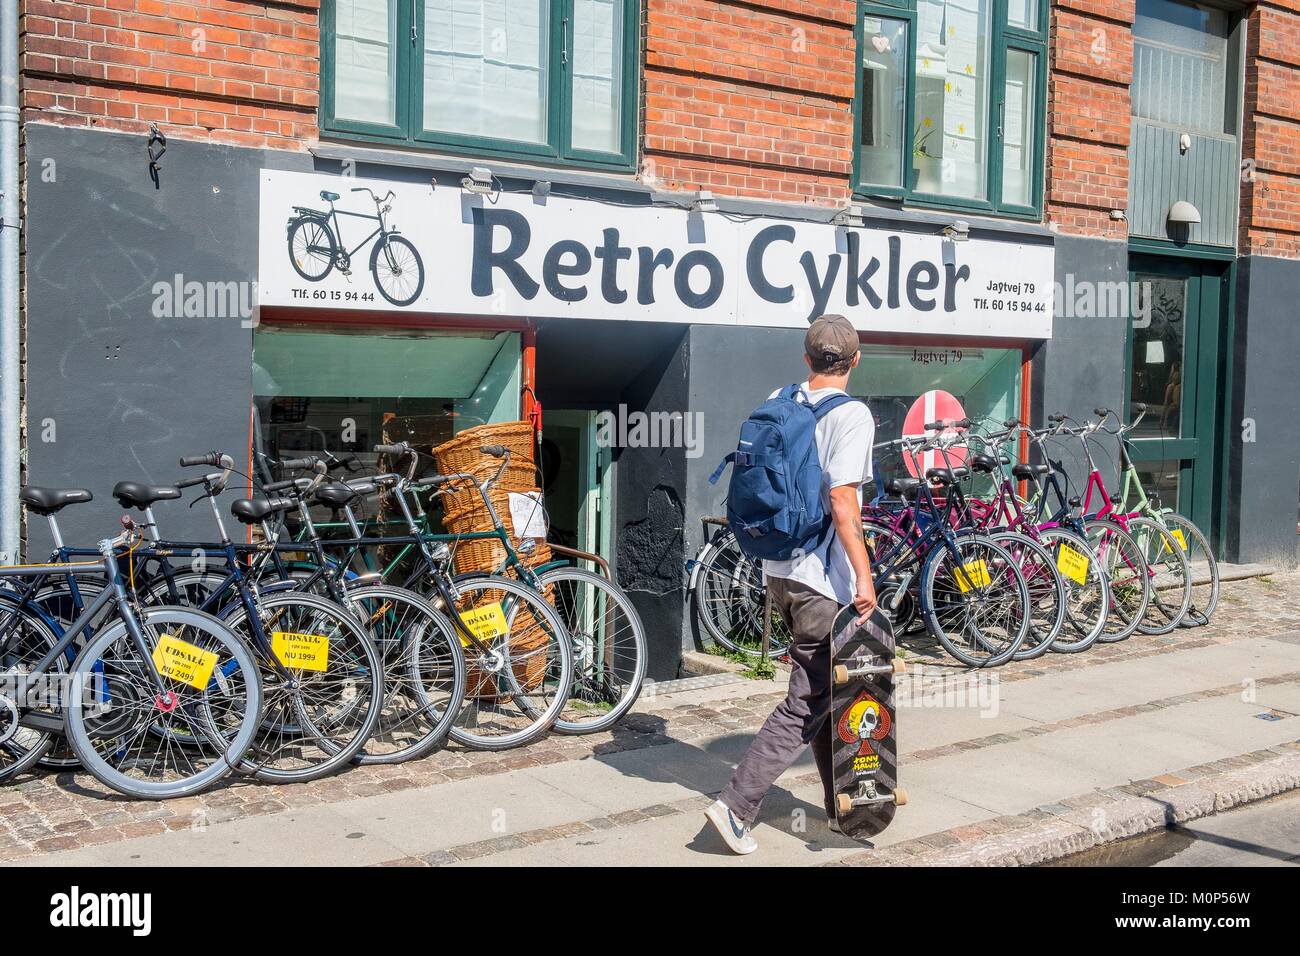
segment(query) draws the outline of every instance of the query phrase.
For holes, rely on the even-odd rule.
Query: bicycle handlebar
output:
[[[180,467],[190,467],[203,465],[222,468],[228,470],[233,467],[233,459],[228,455],[215,451],[211,451],[202,455],[182,456],[179,460]]]

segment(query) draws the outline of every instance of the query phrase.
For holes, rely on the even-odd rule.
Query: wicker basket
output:
[[[478,426],[465,430],[454,438],[433,448],[433,455],[441,473],[470,473],[481,479],[492,475],[500,465],[499,460],[483,454],[480,450],[483,445],[500,444],[510,451],[510,463],[499,487],[509,490],[537,490],[533,448],[534,430],[530,421],[512,421]]]
[[[510,532],[509,492],[539,492],[533,455],[533,427],[528,421],[479,425],[432,449],[440,473],[468,473],[481,480],[495,474],[501,461],[479,451],[484,444],[502,444],[510,450],[511,458],[502,477],[489,492],[491,504]],[[448,491],[439,497],[444,509],[443,524],[453,534],[493,531],[493,521],[477,488],[467,487]],[[454,545],[453,560],[456,573],[496,572],[506,560],[505,548],[498,539],[486,538],[459,541]],[[513,665],[515,677],[525,692],[534,692],[543,682],[549,657],[543,652]],[[517,626],[511,637],[511,653],[521,656],[544,646],[548,638],[541,624],[527,623]],[[467,674],[467,697],[492,699],[499,695],[493,676],[477,669],[470,661]],[[551,552],[545,541],[536,541],[534,547],[522,556],[525,565],[534,567],[551,561]]]

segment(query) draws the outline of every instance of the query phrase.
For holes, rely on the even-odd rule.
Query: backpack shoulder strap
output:
[[[844,404],[857,401],[858,400],[846,394],[842,393],[841,394],[833,395],[827,397],[814,404],[811,408],[815,418],[820,421],[825,415]]]

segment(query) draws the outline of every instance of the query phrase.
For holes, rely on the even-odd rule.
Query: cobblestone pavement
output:
[[[783,693],[745,693],[745,685],[736,683],[734,697],[701,705],[672,705],[672,697],[645,701],[613,731],[584,737],[552,736],[520,750],[502,753],[471,752],[452,746],[419,761],[396,766],[357,767],[325,780],[293,786],[271,786],[235,779],[204,795],[165,803],[132,801],[107,790],[87,773],[31,773],[0,787],[0,861],[35,861],[49,852],[92,846],[350,799],[440,785],[447,782],[722,735],[755,731]],[[1035,661],[1010,664],[996,671],[998,681],[1016,681],[1039,675],[1300,630],[1300,575],[1292,574],[1225,584],[1219,610],[1212,625],[1160,637],[1137,635],[1119,644],[1099,645],[1080,655],[1050,655]],[[405,859],[394,863],[423,865],[466,859],[532,843],[565,838],[584,831],[624,826],[649,818],[696,810],[710,801],[704,796],[439,851],[432,859]],[[903,752],[906,762],[926,761],[950,754],[1238,692],[1240,682],[1035,726],[1014,733],[972,737],[943,747]],[[901,693],[923,693],[965,673],[948,662],[910,655],[915,665]],[[1298,673],[1268,677],[1271,684],[1300,680]],[[964,835],[985,838],[992,821]],[[962,836],[936,834],[924,838],[961,842]],[[1224,770],[1222,763],[1202,771]],[[1178,773],[1182,780],[1197,769]],[[1249,765],[1253,755],[1237,758]]]

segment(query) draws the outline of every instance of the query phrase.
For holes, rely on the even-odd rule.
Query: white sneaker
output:
[[[752,853],[757,849],[757,843],[750,833],[748,827],[736,818],[732,812],[722,801],[718,800],[705,810],[705,816],[710,821],[731,850],[736,854],[745,855]]]

